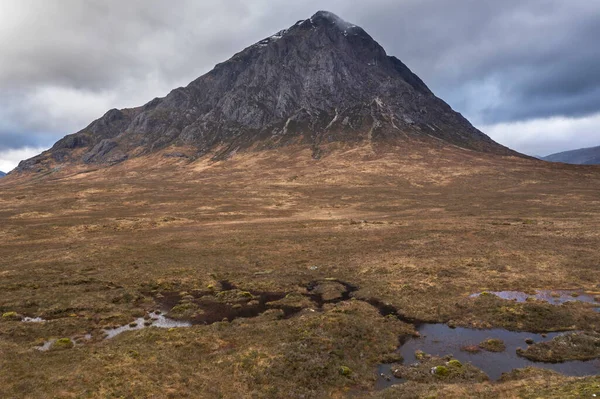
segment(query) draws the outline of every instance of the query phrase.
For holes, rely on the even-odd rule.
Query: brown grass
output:
[[[493,299],[468,299],[470,293],[485,291],[577,288],[598,291],[600,234],[600,167],[549,164],[526,159],[497,157],[453,148],[347,148],[331,149],[321,161],[311,160],[310,149],[289,149],[272,152],[238,154],[226,162],[166,160],[160,154],[93,171],[70,168],[38,178],[15,176],[0,181],[0,311],[45,317],[51,321],[35,325],[0,319],[0,397],[225,397],[337,397],[369,395],[375,380],[375,365],[397,345],[399,335],[411,334],[411,326],[382,316],[363,301],[343,301],[312,313],[307,310],[289,319],[266,316],[173,331],[149,329],[128,333],[110,341],[100,340],[101,327],[125,324],[157,306],[147,287],[162,291],[203,290],[221,280],[229,280],[241,289],[277,292],[301,292],[310,281],[335,278],[360,287],[355,296],[389,302],[408,318],[483,327],[497,326],[530,330],[575,329],[600,330],[600,316],[580,303],[568,308],[537,304],[515,304]],[[525,386],[544,386],[549,392],[561,390],[540,376],[496,385],[480,384],[476,390],[438,383],[416,389],[425,396],[455,397],[474,392],[496,392],[505,397],[527,397]],[[69,350],[41,353],[31,348],[41,339],[77,336],[89,332],[95,336],[90,342]],[[597,385],[598,379],[574,380],[554,375],[556,380]],[[338,372],[343,365],[353,370],[349,377]]]

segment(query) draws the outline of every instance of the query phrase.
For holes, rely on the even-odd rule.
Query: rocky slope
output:
[[[571,164],[591,165],[600,164],[600,146],[596,147],[586,148],[581,149],[557,153],[541,158],[544,160],[551,162],[559,162]]]
[[[314,158],[320,158],[322,145],[332,142],[385,144],[390,141],[397,143],[409,140],[438,140],[467,149],[506,155],[516,155],[475,128],[462,116],[433,94],[418,76],[397,58],[391,56],[361,28],[344,21],[331,13],[323,11],[249,47],[183,88],[177,88],[163,98],[156,98],[142,107],[121,110],[113,109],[81,131],[61,139],[49,150],[20,164],[18,171],[41,171],[66,163],[113,164],[135,157],[165,149],[165,156],[182,157],[196,157],[208,154],[216,159],[224,159],[239,151],[251,149],[257,150],[295,144],[312,146]]]
[[[0,178],[4,177],[5,175],[6,177],[6,173],[5,173],[1,171],[0,172]]]

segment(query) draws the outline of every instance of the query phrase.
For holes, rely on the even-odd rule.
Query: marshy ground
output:
[[[576,290],[589,299],[600,296],[600,168],[596,167],[554,165],[532,160],[489,156],[453,148],[374,151],[368,147],[341,149],[315,162],[309,149],[294,153],[290,150],[237,155],[232,159],[214,164],[154,156],[99,170],[66,170],[31,180],[12,178],[0,182],[0,313],[0,393],[0,397],[55,398],[104,397],[206,398],[357,397],[389,398],[534,397],[578,398],[600,395],[600,376],[570,377],[550,370],[520,369],[503,375],[499,380],[484,378],[462,351],[459,366],[439,353],[409,372],[403,383],[380,390],[379,368],[384,363],[398,362],[398,346],[416,335],[421,323],[439,323],[450,327],[528,332],[536,341],[527,358],[546,356],[548,348],[539,346],[539,334],[569,331],[600,333],[600,316],[593,301],[508,300],[492,294],[470,297],[473,293],[513,291],[535,296],[537,290]],[[138,322],[156,310],[192,326],[183,328],[138,328],[105,340],[106,331]],[[40,343],[68,338],[73,342],[47,351],[35,350]],[[449,374],[421,374],[421,370],[445,366]],[[584,359],[581,353],[561,353],[562,359]],[[43,318],[44,322],[23,322],[22,317]],[[596,339],[584,339],[595,350]]]

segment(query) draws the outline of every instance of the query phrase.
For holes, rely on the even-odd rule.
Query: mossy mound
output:
[[[383,364],[391,364],[400,363],[404,360],[402,355],[399,353],[395,352],[384,355],[381,360],[382,365]]]
[[[431,369],[431,373],[436,376],[443,377],[445,377],[449,375],[450,373],[450,369],[447,367],[442,365],[440,366],[435,366]]]
[[[180,303],[172,308],[170,312],[169,310],[168,316],[174,319],[188,319],[193,318],[199,315],[202,311],[199,306],[194,303],[188,302],[183,302],[185,303]]]
[[[246,302],[254,299],[253,294],[247,291],[237,290],[239,289],[232,289],[234,290],[221,291],[216,294],[216,299],[220,302],[228,303],[232,304],[240,302]]]
[[[436,357],[431,357],[414,364],[408,365],[400,365],[393,368],[392,372],[395,377],[418,382],[428,382],[441,381],[450,383],[471,382],[483,382],[489,379],[485,373],[476,367],[468,363],[464,364],[457,360],[449,357],[440,358]]]
[[[561,362],[573,360],[588,360],[600,358],[600,333],[592,332],[577,332],[558,336],[547,342],[543,342],[531,345],[526,349],[518,349],[517,354],[530,360],[541,362]]]
[[[484,350],[491,352],[503,352],[507,349],[503,341],[499,339],[491,338],[487,339],[479,344],[479,347]]]
[[[289,293],[282,299],[276,301],[272,301],[268,303],[269,306],[278,307],[307,308],[314,307],[314,303],[307,297],[299,293]]]
[[[339,283],[335,281],[323,281],[318,284],[312,291],[312,293],[320,295],[324,301],[333,301],[342,298],[347,289],[344,285]]]

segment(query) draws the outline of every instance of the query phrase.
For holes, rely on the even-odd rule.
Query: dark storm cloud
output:
[[[371,9],[363,18],[366,25],[372,25],[371,31],[388,50],[403,59],[441,95],[454,104],[462,104],[465,112],[472,114],[485,111],[481,116],[482,122],[497,122],[558,115],[580,116],[598,112],[600,108],[600,98],[597,94],[600,83],[600,48],[596,43],[600,33],[600,2],[574,1],[566,2],[549,0],[457,1],[422,0],[416,1],[390,2]],[[481,108],[487,99],[465,98],[464,85],[481,83],[496,81],[498,100],[487,107]]]
[[[40,141],[44,141],[44,136],[40,136],[16,132],[4,132],[0,130],[0,152],[8,150],[15,148],[30,147],[36,147],[40,145]]]
[[[595,42],[600,35],[600,2],[585,0],[507,0],[503,1],[467,0],[323,0],[288,1],[282,0],[208,0],[202,1],[118,0],[2,0],[0,6],[0,150],[28,145],[45,146],[62,136],[80,129],[110,108],[141,105],[156,96],[163,96],[172,88],[184,85],[247,46],[322,9],[327,9],[363,27],[392,54],[403,60],[439,95],[477,124],[498,124],[553,116],[584,117],[600,112],[600,46]]]

